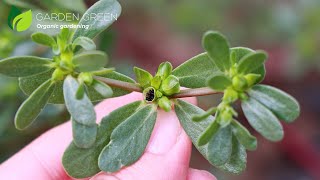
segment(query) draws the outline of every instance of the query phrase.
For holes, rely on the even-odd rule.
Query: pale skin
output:
[[[159,110],[157,121],[150,140],[144,154],[137,162],[130,166],[126,167],[115,173],[109,174],[101,172],[95,176],[87,179],[100,180],[115,180],[119,179],[130,180],[151,180],[149,179],[158,180],[215,180],[216,178],[208,172],[191,168],[189,166],[192,144],[190,139],[182,128],[174,112],[166,112]],[[37,179],[41,180],[54,179],[65,180],[72,179],[64,171],[61,160],[63,153],[66,148],[72,140],[71,122],[67,122],[46,132],[23,149],[5,162],[0,165],[0,175],[1,179],[19,180],[21,179],[30,180]],[[97,118],[98,120],[119,107],[142,98],[140,93],[132,93],[125,96],[106,100],[96,106]],[[195,104],[196,98],[186,98],[185,100]]]

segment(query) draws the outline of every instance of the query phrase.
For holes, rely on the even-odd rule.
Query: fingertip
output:
[[[194,168],[189,168],[187,179],[188,180],[200,180],[198,179],[205,180],[217,180],[215,176],[214,176],[209,172],[204,170],[192,169]]]

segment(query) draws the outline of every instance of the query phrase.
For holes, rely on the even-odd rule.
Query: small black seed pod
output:
[[[155,94],[155,89],[153,87],[150,87],[146,88],[143,92],[144,98],[146,102],[152,102],[156,99]]]

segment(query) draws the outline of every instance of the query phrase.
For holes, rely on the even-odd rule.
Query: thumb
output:
[[[128,180],[133,179],[152,179],[156,180],[171,179],[187,179],[189,170],[189,163],[191,152],[191,142],[189,138],[183,130],[176,115],[175,115],[174,111],[166,112],[159,110],[155,126],[148,145],[143,155],[137,162],[130,166],[126,167],[115,173],[109,174],[103,172],[99,174],[92,178],[93,180],[116,179],[124,179]],[[197,101],[193,98],[189,98],[188,100],[194,103]]]

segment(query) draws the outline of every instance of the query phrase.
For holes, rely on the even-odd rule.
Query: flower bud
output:
[[[149,87],[145,89],[144,88],[143,94],[144,100],[147,102],[152,102],[156,99],[155,90],[153,87]]]
[[[80,82],[82,81],[83,82],[87,84],[87,85],[91,85],[93,81],[93,78],[91,73],[85,72],[83,72],[79,74],[78,78]]]
[[[235,76],[232,80],[232,84],[235,89],[241,91],[245,89],[246,87],[247,89],[247,83],[245,78],[243,77]]]
[[[226,88],[224,95],[223,100],[230,103],[231,102],[233,102],[237,100],[238,98],[238,92],[232,89],[233,88],[228,88],[227,90]]]
[[[156,75],[163,77],[161,78],[164,79],[166,78],[171,74],[172,70],[172,66],[170,62],[164,62],[160,64]]]
[[[169,112],[171,109],[172,104],[170,100],[165,96],[161,97],[158,101],[158,105],[160,106],[160,108],[167,112]]]
[[[246,79],[246,80],[249,87],[250,87],[257,83],[257,80],[262,76],[258,74],[248,74],[243,77]]]
[[[55,69],[55,70],[52,75],[52,77],[51,77],[53,81],[60,81],[64,79],[64,75],[65,75],[64,71],[59,68]]]
[[[220,116],[220,122],[219,122],[222,127],[227,127],[225,126],[229,125],[232,120],[232,113],[228,111],[223,111]]]
[[[161,87],[161,89],[164,94],[168,96],[175,94],[180,92],[180,87],[179,80],[176,76],[172,75],[170,75],[162,82]]]

